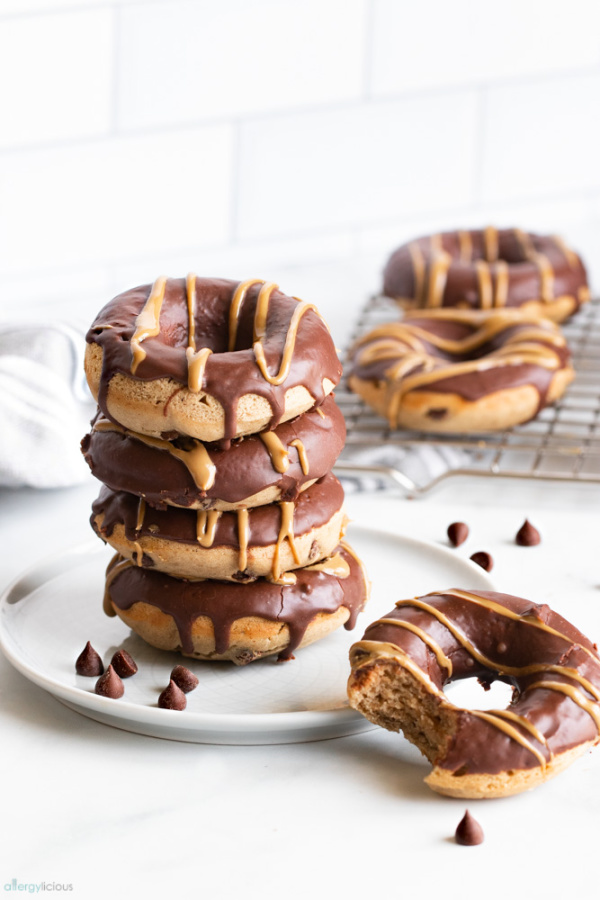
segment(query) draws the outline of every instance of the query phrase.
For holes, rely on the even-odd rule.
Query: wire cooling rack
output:
[[[600,299],[588,304],[563,328],[573,354],[576,378],[560,401],[542,411],[535,420],[524,425],[490,435],[435,435],[405,430],[393,430],[356,395],[349,391],[345,376],[336,391],[336,399],[346,418],[348,431],[345,449],[336,467],[336,472],[342,476],[369,476],[391,479],[413,496],[422,495],[450,476],[461,475],[589,483],[600,484]],[[352,337],[350,344],[374,327],[398,318],[398,308],[392,300],[378,296],[371,299],[363,309]],[[410,451],[425,445],[440,450],[444,470],[420,483],[403,469],[401,461],[410,459]],[[392,464],[380,464],[380,459],[393,460]]]

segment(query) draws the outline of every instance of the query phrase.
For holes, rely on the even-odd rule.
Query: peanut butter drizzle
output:
[[[581,708],[591,716],[600,735],[600,709],[596,701],[591,701],[584,697],[578,689],[572,685],[561,682],[547,681],[543,680],[532,683],[525,688],[525,692],[535,688],[551,690],[564,694],[568,697]]]
[[[249,511],[245,508],[239,508],[237,512],[238,538],[239,545],[238,568],[240,572],[244,572],[247,566],[247,552],[249,540]]]
[[[552,239],[564,256],[570,268],[577,268],[579,261],[578,255],[570,248],[566,244],[562,237],[553,234]]]
[[[442,299],[446,284],[449,269],[452,262],[452,258],[450,254],[442,251],[433,257],[430,267],[429,272],[426,306],[430,308],[435,308],[441,306]]]
[[[193,443],[193,450],[183,450],[175,446],[170,442],[159,438],[155,438],[130,431],[102,417],[93,426],[93,431],[112,431],[121,433],[133,438],[148,446],[167,452],[174,457],[180,460],[187,468],[195,484],[200,490],[207,491],[213,486],[216,475],[216,467],[203,443],[196,439],[190,439]]]
[[[543,733],[527,719],[523,716],[519,715],[508,709],[502,710],[495,710],[487,710],[488,715],[492,715],[496,717],[504,718],[514,722],[529,732],[538,742],[547,749],[551,759],[553,754],[549,747],[546,739]]]
[[[116,616],[111,603],[109,590],[112,582],[123,570],[135,565],[132,559],[122,557],[117,553],[112,558],[107,569],[105,580],[105,585],[103,601],[103,611],[107,616],[112,617]]]
[[[497,308],[502,308],[506,306],[508,296],[509,282],[509,267],[507,262],[503,260],[497,260],[495,267],[496,281],[494,299],[494,306]]]
[[[249,279],[240,283],[236,289],[233,296],[229,312],[229,331],[228,352],[234,351],[237,337],[237,332],[241,307],[249,289],[256,284],[264,285],[266,283],[261,279]]]
[[[160,333],[160,313],[164,299],[167,280],[166,276],[160,276],[154,283],[151,289],[150,294],[144,306],[135,321],[135,330],[130,342],[132,353],[131,375],[134,375],[139,365],[146,356],[146,351],[141,347],[141,343],[149,337],[154,337]]]
[[[321,408],[322,407],[316,407],[315,409],[316,413],[320,415],[320,417],[324,419],[325,418],[325,414]]]
[[[477,260],[475,264],[478,282],[480,303],[481,309],[491,309],[493,305],[493,288],[490,267],[488,262],[481,260]]]
[[[459,259],[461,263],[470,263],[472,259],[473,247],[471,235],[469,231],[459,231],[458,234],[460,252]]]
[[[220,510],[210,510],[208,511],[198,510],[196,521],[196,534],[198,543],[205,548],[209,548],[213,546],[217,526],[222,513]]]
[[[135,530],[138,535],[142,528],[145,516],[146,508],[146,503],[144,499],[140,497],[138,508],[138,512]]]
[[[303,475],[309,475],[309,463],[307,454],[303,443],[300,439],[296,439],[291,441],[289,446],[293,446],[297,449],[299,460]]]
[[[290,573],[282,573],[280,569],[280,549],[283,541],[287,539],[295,561],[298,565],[300,561],[295,545],[293,524],[295,505],[293,501],[279,501],[279,505],[281,512],[281,523],[273,557],[272,569],[268,580],[278,584],[285,584],[294,583],[287,580],[281,580],[289,577]],[[295,575],[293,579],[295,582]]]
[[[188,389],[194,393],[198,393],[201,389],[205,370],[208,359],[212,352],[208,347],[197,350],[195,336],[196,294],[196,277],[195,273],[189,273],[186,279],[186,291],[188,315],[188,346],[186,350],[186,357],[188,368]]]
[[[543,769],[545,769],[547,762],[546,757],[539,751],[513,726],[496,715],[493,711],[487,712],[476,710],[469,710],[470,714],[489,723],[518,743],[535,756]]]
[[[540,277],[540,297],[543,302],[551,302],[554,298],[554,271],[552,265],[549,260],[544,254],[537,251],[530,236],[520,229],[515,229],[515,235],[523,250],[525,258],[537,266]]]
[[[338,578],[344,579],[348,577],[350,573],[350,567],[347,561],[339,554],[335,554],[315,564],[303,567],[303,570],[310,571],[320,571]]]
[[[284,474],[290,466],[288,451],[278,436],[272,431],[262,432],[258,435],[268,451],[273,467],[277,473]]]
[[[263,340],[266,334],[268,311],[271,298],[274,291],[278,289],[278,285],[272,282],[264,283],[259,293],[256,306],[253,325],[253,343]]]
[[[499,253],[498,232],[496,228],[492,226],[489,226],[484,229],[484,240],[485,258],[488,263],[493,263],[497,261]]]
[[[277,375],[273,376],[268,372],[264,350],[261,340],[257,340],[253,346],[256,362],[264,379],[273,385],[280,385],[287,377],[289,373],[298,329],[301,319],[310,309],[318,313],[316,306],[299,300],[299,305],[295,308],[287,333],[281,363]]]
[[[384,617],[378,620],[369,627],[374,627],[383,624],[387,624],[400,627],[411,632],[420,638],[432,651],[436,657],[439,665],[447,670],[449,678],[451,677],[453,670],[452,662],[439,645],[427,632],[412,623],[405,620]]]
[[[419,245],[415,242],[409,244],[409,252],[411,256],[413,266],[414,288],[414,298],[418,306],[422,304],[424,296],[426,269],[424,257]]]
[[[443,245],[443,241],[441,233],[437,233],[430,236],[430,243],[431,251],[436,254],[442,253],[444,252]]]

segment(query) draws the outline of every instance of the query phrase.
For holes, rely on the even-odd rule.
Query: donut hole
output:
[[[465,678],[451,683],[445,687],[444,691],[451,702],[458,707],[477,710],[502,709],[506,708],[512,700],[513,692],[512,686],[496,679],[486,688],[475,678]]]

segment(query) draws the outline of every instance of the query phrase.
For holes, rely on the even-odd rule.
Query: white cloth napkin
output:
[[[417,490],[425,488],[433,481],[450,472],[468,464],[472,453],[441,445],[421,444],[417,447],[405,447],[388,444],[381,445],[356,450],[347,448],[343,455],[343,462],[359,468],[364,466],[380,467],[394,469],[406,478],[405,489],[410,492],[412,485]],[[360,473],[345,473],[341,467],[336,473],[342,482],[346,492],[384,490],[390,488],[394,483],[394,479],[388,476],[370,472]]]
[[[88,429],[94,405],[83,375],[84,335],[68,325],[59,323],[36,325],[7,325],[0,328],[0,485],[9,487],[30,486],[38,488],[64,487],[82,482],[90,473],[79,450],[80,440]]]

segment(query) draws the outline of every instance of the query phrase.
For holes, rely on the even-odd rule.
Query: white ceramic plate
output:
[[[368,623],[392,610],[395,600],[451,587],[493,589],[486,572],[448,549],[386,532],[351,525],[348,538],[364,562],[373,585],[372,598],[353,633],[344,629],[296,653],[296,659],[282,664],[270,657],[240,668],[224,663],[204,663],[153,649],[126,629],[118,618],[107,618],[102,611],[104,570],[112,552],[98,542],[87,544],[52,560],[41,563],[15,581],[0,598],[0,643],[7,657],[20,672],[74,710],[103,723],[134,732],[164,738],[202,743],[249,744],[289,743],[337,737],[368,730],[374,726],[347,706],[348,648],[361,637]],[[138,662],[139,672],[125,682],[125,697],[116,701],[94,694],[95,679],[77,675],[73,664],[88,639],[107,663],[116,649],[124,646]],[[159,709],[157,696],[166,685],[173,665],[183,662],[201,679],[198,688],[187,696],[187,709],[182,712]]]

